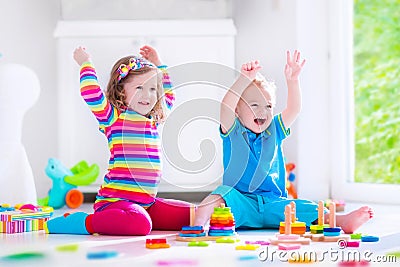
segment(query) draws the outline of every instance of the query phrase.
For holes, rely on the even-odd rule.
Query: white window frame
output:
[[[354,183],[355,150],[354,152],[354,113],[353,64],[353,1],[343,0],[337,1],[329,1],[329,25],[330,75],[329,110],[329,117],[331,125],[331,161],[331,196],[335,199],[345,199],[349,201],[371,202],[376,203],[400,204],[400,185],[386,184],[358,183]]]

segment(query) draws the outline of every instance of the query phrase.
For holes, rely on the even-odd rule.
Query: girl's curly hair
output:
[[[160,123],[164,121],[166,116],[164,100],[164,93],[162,81],[162,73],[155,67],[145,66],[139,69],[135,70],[130,70],[127,76],[123,78],[119,81],[119,75],[118,68],[123,64],[128,65],[129,61],[132,56],[126,56],[117,61],[112,68],[110,75],[110,79],[108,83],[106,92],[106,96],[109,102],[120,111],[124,111],[128,106],[124,89],[124,84],[128,82],[136,76],[152,71],[155,71],[157,76],[157,101],[155,105],[151,111],[145,116],[152,117],[155,122]]]

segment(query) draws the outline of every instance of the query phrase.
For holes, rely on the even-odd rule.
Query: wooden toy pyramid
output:
[[[179,234],[176,239],[178,241],[190,242],[195,241],[213,241],[222,238],[230,237],[234,237],[238,234],[235,231],[235,221],[232,213],[230,207],[226,207],[222,203],[220,207],[215,207],[212,215],[210,221],[210,227],[207,235],[202,226],[193,226],[194,211],[191,211],[191,226],[184,226]]]
[[[310,232],[303,236],[311,238],[312,241],[321,242],[336,242],[339,240],[349,240],[349,236],[341,234],[341,228],[336,226],[336,207],[335,203],[330,203],[329,208],[330,213],[329,214],[329,224],[324,224],[324,202],[319,200],[318,207],[318,225],[310,225]]]
[[[306,238],[302,237],[298,234],[292,234],[291,230],[292,228],[292,224],[291,224],[293,216],[293,209],[292,211],[293,204],[288,204],[285,208],[285,212],[284,233],[282,234],[278,234],[274,237],[270,238],[271,243],[272,245],[289,244],[298,244],[309,245],[311,241],[309,238]]]
[[[302,235],[305,234],[306,230],[306,224],[303,222],[297,221],[296,214],[296,206],[295,202],[291,202],[290,204],[291,208],[291,212],[290,219],[291,217],[290,223],[291,233],[294,234]],[[280,234],[284,234],[285,232],[285,226],[286,228],[285,222],[281,222],[280,225],[279,230]]]
[[[208,235],[211,236],[221,237],[232,236],[236,235],[235,228],[235,221],[232,213],[230,207],[225,207],[222,203],[220,207],[215,207],[214,209],[214,213],[211,215],[209,231],[208,230]]]

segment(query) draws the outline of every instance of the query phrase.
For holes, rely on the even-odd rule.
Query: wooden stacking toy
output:
[[[303,222],[301,222],[297,221],[296,214],[296,207],[295,202],[292,202],[290,203],[291,207],[291,212],[292,212],[290,217],[291,219],[290,221],[291,233],[294,234],[302,235],[305,234],[306,230],[306,224]],[[285,222],[281,222],[280,225],[279,230],[280,234],[286,233],[285,232]]]
[[[196,241],[215,241],[215,240],[227,237],[236,237],[237,233],[235,231],[235,221],[232,213],[230,207],[225,207],[222,203],[220,207],[215,207],[212,215],[210,221],[210,226],[208,234],[204,231],[203,226],[184,226],[175,240],[180,241],[189,242]]]
[[[330,203],[329,208],[330,213],[329,214],[329,225],[324,224],[324,216],[323,209],[324,205],[323,201],[319,201],[318,212],[318,225],[309,227],[311,232],[310,235],[304,235],[310,237],[312,241],[323,242],[336,242],[339,240],[349,241],[349,236],[341,234],[342,229],[336,226],[336,207],[335,203]]]
[[[220,207],[216,207],[214,208],[214,212],[211,216],[209,229],[208,234],[210,236],[222,237],[227,236],[234,236],[236,235],[235,228],[235,221],[232,213],[230,207],[226,207],[222,204]]]
[[[292,229],[291,224],[291,223],[293,219],[293,213],[292,208],[293,206],[294,205],[290,204],[285,207],[285,212],[284,233],[277,234],[275,237],[271,238],[270,239],[272,245],[287,244],[302,244],[306,245],[310,244],[311,239],[302,237],[298,234],[292,234],[291,229]]]

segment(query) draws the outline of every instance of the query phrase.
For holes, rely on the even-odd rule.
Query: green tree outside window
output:
[[[355,105],[355,152],[356,156],[355,177],[355,182],[372,183],[383,183],[400,184],[400,77],[400,0],[354,0],[354,83]]]

